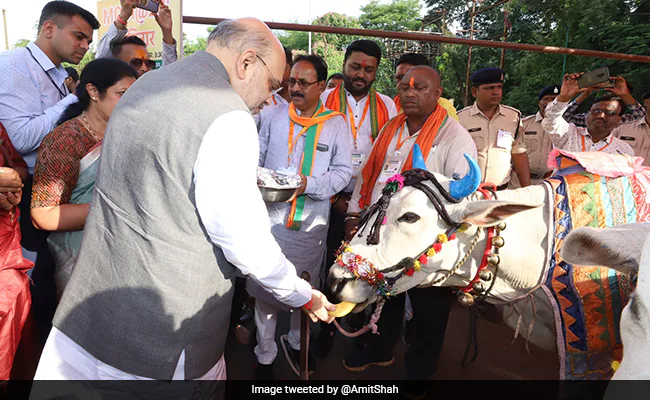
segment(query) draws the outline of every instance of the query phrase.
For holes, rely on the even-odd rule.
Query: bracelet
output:
[[[118,21],[126,27],[127,26],[127,22],[122,19],[120,15],[118,15],[117,18]]]
[[[344,219],[345,223],[346,222],[350,220],[360,220],[360,214],[358,213],[351,213],[347,215],[346,215]]]
[[[302,307],[306,309],[306,310],[311,311],[313,306],[313,299],[309,299],[311,300]]]

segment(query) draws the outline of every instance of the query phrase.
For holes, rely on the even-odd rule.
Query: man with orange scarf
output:
[[[387,123],[376,142],[362,170],[362,178],[357,181],[348,209],[346,236],[350,238],[359,221],[359,213],[379,199],[386,180],[395,174],[411,169],[413,165],[413,146],[419,145],[428,170],[448,177],[465,176],[468,171],[468,165],[462,154],[477,158],[477,151],[469,133],[437,103],[442,92],[439,75],[429,66],[415,66],[408,71],[398,88],[403,103],[403,112]],[[408,291],[414,311],[412,322],[413,339],[405,358],[408,379],[428,380],[435,371],[442,347],[449,311],[453,296],[448,288],[414,288]],[[372,365],[389,366],[393,361],[393,350],[401,332],[406,295],[402,293],[384,304],[382,315],[378,323],[380,335],[370,335],[368,346],[362,350],[356,350],[344,358],[344,366],[352,371],[362,371]]]
[[[321,57],[314,55],[300,55],[295,59],[288,82],[288,87],[292,102],[288,104],[275,106],[262,116],[259,136],[260,144],[260,166],[291,175],[301,174],[302,184],[297,196],[288,203],[267,203],[271,226],[271,231],[286,257],[294,264],[299,275],[304,271],[309,272],[312,286],[318,288],[321,268],[325,259],[326,240],[330,210],[330,198],[348,185],[352,175],[352,138],[348,132],[345,119],[342,114],[325,108],[319,97],[324,88],[327,77],[327,65]],[[273,364],[278,352],[275,340],[275,334],[278,310],[287,309],[258,285],[249,279],[247,285],[248,292],[256,298],[255,309],[255,320],[257,328],[257,345],[254,350],[257,360],[256,379],[263,380],[273,379]],[[295,365],[299,365],[300,333],[300,311],[292,313],[289,334],[282,337],[283,345]],[[309,363],[310,369],[315,366],[312,358]]]

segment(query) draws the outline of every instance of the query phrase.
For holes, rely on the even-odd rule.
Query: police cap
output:
[[[470,77],[470,79],[473,85],[477,85],[497,83],[503,83],[505,76],[505,71],[500,68],[484,68],[473,73]]]
[[[561,89],[561,85],[550,85],[541,90],[538,96],[538,100],[541,100],[544,96],[551,95],[555,95],[555,96],[559,95]]]

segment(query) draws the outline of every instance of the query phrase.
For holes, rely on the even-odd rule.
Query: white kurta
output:
[[[352,143],[344,118],[338,115],[326,121],[319,137],[312,175],[307,177],[306,198],[303,213],[303,221],[300,231],[289,230],[286,226],[292,203],[268,203],[267,207],[271,224],[271,230],[286,257],[295,265],[298,275],[305,270],[310,273],[312,286],[317,286],[326,248],[326,240],[329,222],[330,198],[348,185],[352,175],[352,163],[351,159]],[[259,165],[272,170],[281,170],[287,168],[288,144],[290,121],[288,113],[289,104],[275,106],[263,115],[259,134],[260,146],[260,156]],[[305,144],[304,134],[295,142],[288,168],[299,174]],[[303,129],[297,123],[293,131],[295,136]]]
[[[286,225],[291,209],[291,203],[267,203],[272,232],[284,254],[295,266],[298,274],[307,271],[310,275],[310,282],[314,288],[318,286],[325,256],[327,232],[329,224],[330,198],[348,185],[352,175],[352,162],[351,157],[352,141],[343,117],[336,115],[325,122],[318,140],[312,174],[307,177],[307,185],[304,193],[307,197],[304,205],[302,226],[299,231],[288,229]],[[297,139],[290,155],[288,143],[290,126],[289,104],[273,106],[262,114],[259,137],[260,145],[260,156],[259,165],[274,170],[284,170],[298,174],[305,147],[305,133]],[[257,329],[257,345],[254,350],[259,363],[267,365],[273,363],[278,351],[275,336],[278,310],[289,308],[274,299],[255,282],[247,280],[248,293],[256,297],[255,310],[255,321]],[[289,345],[294,349],[299,349],[300,341],[300,312],[294,312],[291,317],[290,330],[288,336]],[[297,135],[302,130],[302,126],[296,124],[292,135]]]

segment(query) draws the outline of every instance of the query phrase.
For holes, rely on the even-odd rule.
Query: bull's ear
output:
[[[493,200],[470,202],[465,205],[462,217],[462,221],[474,225],[486,227],[492,226],[517,213],[542,206],[542,204],[530,204]]]
[[[638,271],[644,244],[650,232],[650,224],[629,224],[611,228],[579,228],[571,232],[567,237],[560,254],[567,262],[579,265],[606,266],[625,273],[632,273]]]

